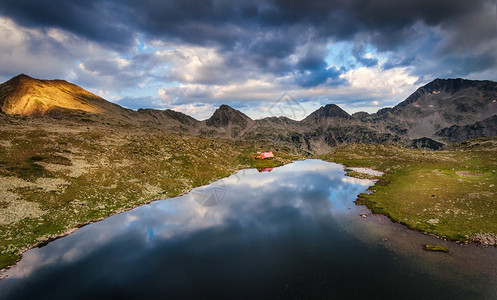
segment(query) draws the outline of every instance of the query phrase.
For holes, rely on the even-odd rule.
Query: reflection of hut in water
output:
[[[274,156],[272,152],[270,151],[268,152],[258,152],[258,154],[256,158],[260,159],[273,158],[274,158]]]
[[[274,169],[272,168],[258,168],[257,170],[260,172],[270,172]]]

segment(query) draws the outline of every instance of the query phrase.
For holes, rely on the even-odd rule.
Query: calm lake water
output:
[[[342,166],[317,160],[306,160],[261,173],[254,169],[246,170],[180,197],[151,203],[87,226],[68,236],[27,252],[19,263],[8,272],[9,277],[0,281],[0,299],[85,299],[118,298],[122,299],[169,298],[320,298],[349,299],[358,297],[396,299],[454,299],[497,298],[497,249],[472,245],[461,246],[408,230],[382,216],[370,215],[366,209],[353,203],[359,193],[364,192],[373,182],[346,177]],[[450,253],[424,252],[421,246],[427,243],[435,243],[449,247]],[[360,217],[364,213],[368,214],[367,218]]]

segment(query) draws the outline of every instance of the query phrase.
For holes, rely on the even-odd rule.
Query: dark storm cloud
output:
[[[468,15],[480,13],[488,1],[442,0],[367,1],[363,0],[301,1],[276,0],[272,1],[239,2],[231,1],[169,1],[159,4],[153,1],[128,2],[132,9],[137,12],[137,28],[155,38],[169,38],[193,44],[218,46],[221,51],[235,54],[245,59],[243,63],[256,65],[265,72],[281,75],[290,72],[302,72],[319,69],[321,74],[327,73],[317,67],[324,63],[324,54],[318,57],[303,56],[296,64],[289,63],[286,59],[289,55],[294,54],[298,46],[307,43],[319,48],[331,40],[340,40],[353,41],[358,34],[363,36],[380,51],[394,51],[407,42],[423,39],[423,33],[417,28],[418,24],[433,26],[440,26],[456,30],[454,35],[458,37],[460,29],[468,27],[455,26]],[[375,66],[378,60],[364,58],[363,48],[354,53],[357,62],[365,66]],[[454,42],[447,47],[448,52],[459,43],[457,37]],[[324,80],[309,80],[318,84]],[[472,28],[474,32],[480,32],[479,28]],[[267,36],[261,38],[261,32]]]
[[[460,0],[407,0],[385,1],[353,0],[300,1],[295,0],[241,1],[205,1],[187,0],[157,1],[153,0],[105,1],[90,0],[76,1],[3,0],[0,9],[2,13],[25,25],[59,27],[101,42],[125,43],[130,40],[131,32],[138,31],[160,38],[165,37],[174,37],[180,40],[197,44],[205,44],[210,42],[234,46],[255,31],[269,31],[274,28],[289,27],[298,24],[304,24],[317,30],[321,36],[347,39],[359,32],[384,32],[395,41],[401,37],[395,35],[402,32],[416,22],[421,21],[428,25],[433,26],[455,19],[481,9],[485,0],[474,1]],[[385,43],[396,44],[391,41]]]
[[[410,27],[417,22],[422,22],[430,26],[434,26],[457,19],[473,11],[480,11],[486,1],[446,0],[406,0],[384,1],[354,0],[333,0],[313,1],[280,0],[276,1],[267,1],[266,9],[262,9],[259,18],[268,24],[274,26],[286,26],[297,23],[304,23],[316,29],[321,36],[347,40],[362,32],[375,33],[383,35],[380,45],[386,48],[393,47],[402,42]]]
[[[30,27],[59,28],[63,29],[97,42],[102,43],[120,49],[124,46],[129,44],[133,39],[132,29],[127,25],[129,22],[128,18],[130,15],[125,6],[120,5],[119,2],[91,0],[68,1],[62,0],[43,1],[35,0],[2,0],[0,4],[0,14],[13,19],[21,25]]]
[[[474,65],[467,54],[490,38],[495,37],[495,21],[490,27],[487,20],[476,22],[479,16],[490,7],[495,7],[495,2],[488,0],[402,0],[380,1],[358,0],[318,0],[314,1],[280,0],[241,1],[225,0],[174,0],[166,1],[146,0],[108,1],[86,0],[75,1],[57,0],[50,1],[28,0],[2,0],[0,4],[0,13],[24,26],[42,28],[60,28],[124,53],[136,46],[136,37],[141,36],[148,40],[161,40],[176,44],[205,46],[214,48],[223,55],[226,68],[246,69],[246,76],[256,74],[270,74],[278,76],[294,75],[300,86],[306,87],[323,84],[338,77],[340,71],[326,69],[326,45],[331,42],[346,40],[355,44],[352,54],[359,65],[370,67],[378,64],[378,60],[365,57],[365,44],[372,44],[379,52],[398,51],[395,61],[386,62],[387,66],[401,66],[417,62],[415,51],[424,51],[425,56],[437,58],[453,57],[454,53],[466,57],[468,63],[460,67],[460,72],[465,73],[483,68],[478,57],[474,57]],[[432,47],[409,49],[405,48],[406,44],[434,39],[426,37],[425,26],[441,28],[448,36],[443,48],[434,53]],[[489,59],[489,64],[495,67],[495,59]],[[210,83],[216,83],[216,78],[212,77]],[[109,74],[113,66],[108,66]]]
[[[182,1],[162,1],[145,0],[141,1],[128,1],[127,4],[134,13],[135,26],[141,31],[146,32],[149,36],[159,38],[174,38],[180,41],[198,45],[207,45],[216,44],[222,47],[232,48],[236,45],[237,41],[243,40],[251,35],[252,28],[250,28],[255,22],[249,21],[256,18],[257,8],[254,4],[232,1],[194,1],[190,0]]]

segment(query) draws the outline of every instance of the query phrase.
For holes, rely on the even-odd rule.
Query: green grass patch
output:
[[[481,146],[462,151],[455,149],[440,151],[431,151],[407,149],[392,145],[348,145],[320,158],[350,166],[368,167],[382,171],[386,173],[371,190],[375,192],[371,194],[361,194],[357,203],[365,205],[374,212],[387,215],[394,221],[402,223],[413,229],[460,241],[466,241],[479,232],[497,233],[497,171],[496,151]],[[353,176],[358,174],[348,173]]]
[[[0,269],[10,266],[14,264],[20,259],[20,255],[11,254],[7,253],[1,253],[0,256]]]

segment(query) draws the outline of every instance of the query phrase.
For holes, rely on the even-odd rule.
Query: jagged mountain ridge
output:
[[[208,120],[200,121],[182,113],[170,110],[140,109],[136,111],[121,107],[89,92],[71,83],[61,80],[40,80],[21,74],[0,85],[0,108],[3,113],[32,116],[69,117],[76,120],[150,127],[157,129],[173,130],[192,134],[235,139],[271,140],[287,147],[315,153],[324,153],[339,145],[351,143],[374,143],[393,142],[415,147],[440,147],[441,143],[460,141],[475,137],[497,135],[497,83],[490,81],[477,81],[461,79],[437,79],[419,88],[404,101],[392,108],[381,109],[375,115],[362,112],[350,115],[335,104],[326,105],[313,112],[300,122],[284,117],[272,117],[256,120],[227,105],[221,105]]]
[[[425,137],[436,139],[444,138],[436,134],[444,128],[455,125],[462,126],[471,124],[482,121],[497,114],[497,83],[490,81],[482,81],[459,79],[437,79],[418,89],[404,101],[400,103],[389,111],[391,118],[398,123],[404,123],[409,130],[408,137],[414,139]]]

